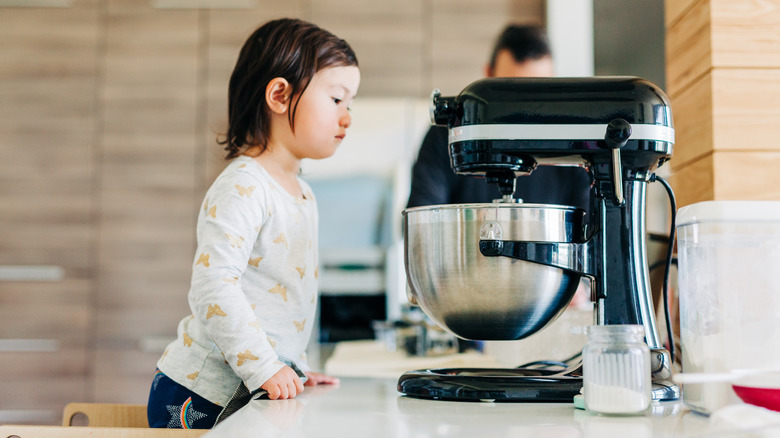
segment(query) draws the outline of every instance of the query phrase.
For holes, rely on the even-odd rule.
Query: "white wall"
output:
[[[592,76],[594,72],[594,41],[593,0],[547,0],[547,28],[554,60],[554,71],[556,76],[573,77]]]

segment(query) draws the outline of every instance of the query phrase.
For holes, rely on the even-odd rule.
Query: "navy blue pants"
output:
[[[172,380],[163,373],[157,369],[151,388],[147,409],[147,414],[150,427],[157,428],[204,429],[209,429],[213,427],[223,408],[198,395]]]

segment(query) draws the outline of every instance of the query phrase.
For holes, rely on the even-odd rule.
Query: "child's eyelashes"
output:
[[[332,99],[334,102],[334,103],[338,105],[339,104],[342,102],[342,99],[337,98],[333,97]]]

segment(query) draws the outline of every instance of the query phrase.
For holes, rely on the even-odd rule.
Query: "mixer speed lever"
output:
[[[605,142],[612,150],[612,170],[615,198],[617,205],[622,205],[625,201],[623,193],[622,168],[622,163],[620,154],[620,150],[628,141],[632,133],[632,129],[630,124],[626,120],[618,118],[611,121],[607,126],[605,137]]]

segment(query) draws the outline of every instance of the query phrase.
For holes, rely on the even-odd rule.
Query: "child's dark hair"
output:
[[[300,96],[307,87],[315,73],[327,67],[358,66],[356,55],[347,42],[309,22],[289,18],[270,21],[259,28],[248,38],[241,50],[235,67],[230,78],[228,96],[228,128],[225,139],[218,142],[225,145],[226,159],[235,158],[251,147],[258,146],[264,151],[269,137],[269,113],[265,100],[266,85],[274,78],[279,77],[288,80],[292,90],[291,96],[297,97],[288,114],[291,126],[294,130],[294,118]]]

